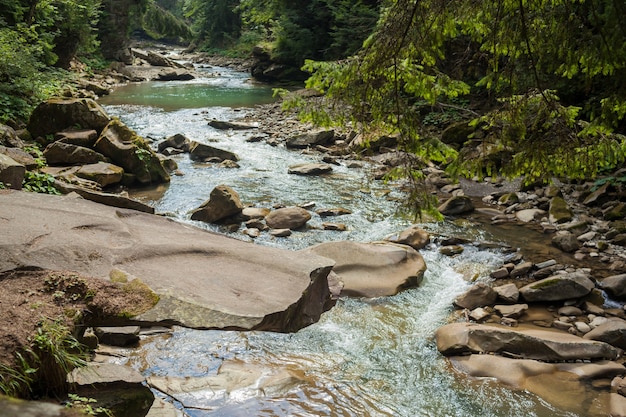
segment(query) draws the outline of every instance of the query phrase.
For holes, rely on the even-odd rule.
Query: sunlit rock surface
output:
[[[0,245],[0,271],[23,267],[70,270],[101,278],[108,278],[110,271],[116,268],[139,278],[161,297],[155,308],[136,318],[150,322],[169,322],[197,328],[257,329],[279,331],[294,331],[317,321],[330,299],[327,276],[334,262],[326,258],[251,244],[181,224],[165,218],[135,211],[105,206],[76,197],[64,197],[14,191],[1,191],[0,196],[0,227],[2,234]]]

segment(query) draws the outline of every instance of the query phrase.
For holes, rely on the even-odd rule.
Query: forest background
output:
[[[471,0],[465,1],[421,0],[183,0],[0,0],[0,122],[19,128],[27,121],[32,108],[44,99],[61,93],[74,74],[71,69],[77,62],[88,71],[104,71],[112,61],[123,61],[130,37],[180,44],[195,50],[245,58],[254,50],[277,64],[293,68],[291,80],[324,93],[325,105],[293,99],[286,104],[299,110],[303,118],[324,125],[340,124],[371,135],[395,135],[402,150],[446,167],[453,174],[472,176],[524,176],[528,182],[553,178],[589,179],[622,166],[626,153],[626,45],[626,4],[621,0]],[[442,140],[441,131],[454,126],[463,140],[480,142],[481,149],[465,155],[458,143]],[[409,168],[400,173],[420,181],[420,171]],[[626,183],[626,175],[614,179]]]

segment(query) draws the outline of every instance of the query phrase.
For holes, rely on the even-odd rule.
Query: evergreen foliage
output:
[[[183,20],[164,8],[155,3],[151,3],[145,12],[142,16],[142,28],[151,38],[156,40],[163,39],[178,42],[190,41],[193,36],[191,29]]]
[[[625,2],[609,0],[469,0],[388,0],[376,29],[356,55],[341,62],[307,61],[304,68],[313,74],[306,85],[323,91],[331,102],[330,111],[322,111],[318,108],[303,109],[309,119],[327,123],[351,123],[360,128],[399,133],[404,150],[448,165],[452,173],[468,175],[525,175],[528,181],[556,177],[591,178],[603,169],[611,168],[623,163],[626,148],[622,134],[626,132],[626,32],[620,20],[626,15]],[[473,125],[483,138],[477,155],[460,155],[423,129],[425,103],[431,110],[451,108],[459,97],[470,97],[475,105],[473,109],[461,109],[467,121],[474,119]]]
[[[307,0],[296,2],[281,0],[232,0],[228,1],[210,0],[186,0],[184,4],[185,16],[194,20],[194,30],[198,34],[199,42],[209,49],[231,47],[240,41],[248,43],[250,39],[262,40],[268,43],[272,52],[272,59],[277,62],[298,67],[302,65],[305,59],[338,59],[351,55],[361,47],[362,42],[372,31],[378,18],[378,0]]]
[[[197,35],[199,42],[209,48],[230,46],[238,39],[241,29],[241,21],[239,13],[236,9],[239,3],[239,0],[185,0],[183,8],[185,17],[193,20],[193,28]]]
[[[59,90],[65,76],[62,72],[53,70],[50,66],[67,67],[71,58],[79,51],[90,52],[97,46],[93,26],[98,15],[99,0],[76,1],[72,0],[47,0],[31,1],[0,0],[0,87],[0,123],[27,119],[32,106]]]

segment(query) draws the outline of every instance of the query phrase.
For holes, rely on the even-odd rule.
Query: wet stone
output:
[[[133,345],[139,342],[139,338],[140,326],[124,326],[122,327],[98,327],[94,330],[100,342],[100,343],[113,346],[119,346],[121,347]]]

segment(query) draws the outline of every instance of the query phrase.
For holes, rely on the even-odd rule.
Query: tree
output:
[[[60,76],[58,72],[51,71],[50,66],[66,67],[77,52],[93,50],[96,45],[94,28],[99,12],[100,0],[77,1],[73,0],[0,0],[0,81],[0,122],[26,120],[31,107],[53,92]]]
[[[183,8],[185,17],[189,18],[193,20],[193,27],[198,36],[198,40],[211,48],[222,47],[233,44],[239,37],[241,29],[241,21],[240,16],[236,8],[239,4],[239,0],[185,0]]]
[[[626,31],[620,21],[626,14],[626,6],[623,1],[602,0],[388,0],[375,31],[356,55],[342,62],[307,62],[305,68],[312,73],[307,86],[322,90],[339,111],[321,112],[317,109],[307,109],[309,117],[328,122],[351,122],[360,127],[399,132],[403,150],[443,163],[455,174],[504,174],[508,176],[526,175],[528,181],[553,177],[588,178],[595,176],[601,169],[613,167],[624,162],[625,148],[623,137],[612,133],[625,133],[626,95]],[[423,129],[423,107],[446,109],[454,106],[454,101],[463,96],[469,96],[489,105],[487,109],[464,109],[476,129],[485,131],[485,141],[504,158],[497,161],[481,158],[466,160],[459,158],[457,152]],[[409,175],[420,176],[413,169]]]

